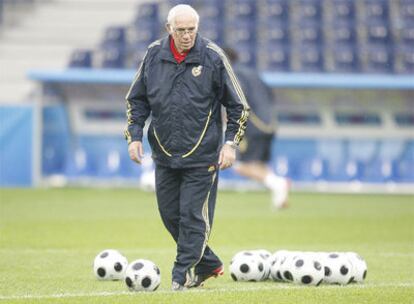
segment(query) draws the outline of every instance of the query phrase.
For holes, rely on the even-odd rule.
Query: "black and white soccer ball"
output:
[[[285,256],[282,260],[279,269],[283,281],[288,282],[293,282],[293,276],[292,272],[293,266],[293,260],[301,253],[297,251],[287,251]]]
[[[324,278],[324,268],[320,257],[317,255],[309,253],[303,253],[298,255],[292,260],[291,267],[291,273],[293,277],[293,283],[301,285],[308,285],[319,286],[322,282]]]
[[[367,275],[367,264],[365,260],[358,254],[355,252],[346,252],[345,254],[351,262],[352,266],[353,279],[352,282],[362,283],[365,279]]]
[[[264,281],[270,278],[271,265],[273,260],[273,255],[268,251],[264,249],[258,249],[249,251],[258,256],[258,258],[262,260],[264,267],[264,271],[263,276],[261,280]]]
[[[157,265],[151,261],[144,259],[139,259],[130,263],[127,268],[125,275],[125,282],[127,286],[130,291],[155,291],[159,286],[161,282],[161,276],[160,271]]]
[[[336,284],[345,285],[349,283],[353,280],[353,266],[350,261],[348,257],[343,253],[334,252],[332,253],[326,253],[323,258],[324,272],[324,282],[331,284]]]
[[[106,249],[98,254],[94,259],[93,268],[94,273],[97,279],[102,280],[123,280],[128,263],[127,259],[119,251],[112,249]]]
[[[249,251],[243,251],[236,254],[232,259],[229,266],[229,271],[231,276],[234,281],[261,281],[265,274],[265,267],[263,259],[256,254]]]
[[[286,250],[278,250],[272,255],[271,260],[271,266],[270,277],[275,281],[284,281],[280,269],[281,265],[285,260],[289,254],[290,253]]]

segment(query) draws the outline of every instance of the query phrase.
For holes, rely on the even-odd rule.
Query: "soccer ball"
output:
[[[345,254],[351,262],[353,270],[352,272],[353,274],[353,280],[352,282],[362,283],[365,279],[367,274],[367,266],[366,262],[361,256],[354,252],[346,252]]]
[[[325,276],[324,277],[324,282],[332,284],[336,284],[345,285],[349,283],[353,280],[352,271],[353,271],[353,267],[350,261],[346,255],[338,253],[330,253],[325,256],[323,260]]]
[[[264,267],[264,271],[263,276],[261,280],[264,281],[268,279],[269,279],[271,268],[272,261],[273,257],[271,253],[268,251],[264,249],[258,249],[260,250],[255,250],[249,251],[258,256],[258,258],[262,260]]]
[[[125,282],[130,291],[155,291],[159,286],[161,281],[161,277],[159,268],[151,261],[143,259],[139,259],[134,261],[129,264],[126,270],[125,277]]]
[[[291,267],[291,271],[293,278],[293,282],[297,284],[304,285],[312,285],[317,286],[323,281],[324,275],[324,269],[321,262],[316,255],[303,253],[296,256],[292,261]]]
[[[284,280],[280,271],[280,267],[281,265],[285,260],[289,252],[285,250],[278,250],[272,255],[271,262],[271,268],[270,277],[275,281],[284,281]]]
[[[108,249],[101,252],[95,257],[93,266],[93,270],[96,277],[100,280],[122,280],[124,277],[125,271],[129,262],[127,260],[118,250]]]
[[[293,276],[292,272],[293,266],[293,260],[301,253],[297,251],[287,251],[285,256],[282,260],[279,269],[282,279],[287,282],[292,282],[293,280]]]
[[[229,269],[231,276],[234,281],[261,281],[265,274],[264,263],[262,258],[255,254],[249,251],[244,251],[236,254],[233,258],[230,263]]]

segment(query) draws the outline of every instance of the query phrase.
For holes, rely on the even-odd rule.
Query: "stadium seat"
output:
[[[414,74],[414,46],[410,46],[412,47],[401,45],[403,46],[396,46],[394,49],[394,54],[396,65],[395,63],[395,68],[397,73],[410,74]]]
[[[388,23],[381,21],[374,20],[374,21],[367,22],[366,26],[367,36],[367,42],[371,44],[387,44],[391,42],[392,37],[390,28]]]
[[[406,22],[402,28],[401,29],[400,36],[401,34],[401,43],[402,43],[408,46],[414,46],[414,22]]]
[[[321,159],[322,158],[314,157],[312,158],[308,158],[297,160],[294,167],[293,171],[291,174],[292,179],[296,181],[312,182],[322,180],[326,180],[326,172],[325,172],[327,168],[326,161]]]
[[[300,46],[299,53],[299,71],[304,72],[322,72],[324,69],[324,57],[323,53],[322,48],[316,45],[308,44],[310,45],[304,45]]]
[[[110,26],[112,27],[107,27],[105,30],[104,37],[103,37],[101,45],[105,46],[106,47],[125,47],[126,39],[126,31],[125,27],[119,26]]]
[[[388,160],[376,159],[371,161],[364,164],[361,169],[360,178],[361,182],[374,183],[378,183],[391,182],[394,177],[393,175],[392,162]]]
[[[343,182],[358,181],[360,180],[361,170],[362,165],[359,161],[342,159],[338,161],[327,160],[326,177],[328,181],[333,182]]]
[[[135,19],[132,27],[128,31],[128,43],[144,42],[148,44],[158,39],[159,39],[160,35],[161,27],[158,19],[147,21],[148,20]]]
[[[73,51],[70,57],[68,66],[72,68],[91,68],[93,64],[93,52],[92,50],[82,49],[78,49]]]
[[[400,0],[400,16],[403,22],[414,22],[414,0]]]
[[[391,73],[394,69],[394,62],[393,55],[389,47],[381,45],[379,46],[368,46],[362,47],[361,52],[364,59],[361,63],[362,71],[372,73]]]
[[[218,21],[222,21],[224,16],[224,6],[223,1],[215,0],[211,0],[209,1],[204,1],[199,7],[197,10],[199,14],[202,21],[200,25],[206,21],[204,20]]]
[[[290,54],[291,54],[289,46],[284,44],[270,43],[264,44],[258,44],[256,49],[257,55],[257,66],[260,70],[273,71],[277,72],[278,71],[290,71]]]
[[[245,21],[254,21],[256,17],[256,3],[255,1],[247,0],[229,0],[225,2],[225,19],[228,20],[232,21],[236,20]]]
[[[289,0],[264,0],[257,3],[258,7],[260,13],[259,18],[264,21],[268,21],[287,22],[289,18]]]
[[[256,67],[256,51],[255,46],[253,43],[252,45],[246,44],[238,44],[234,45],[229,45],[232,46],[238,53],[238,59],[240,63],[249,66],[253,68]]]
[[[205,37],[211,40],[220,46],[224,46],[224,32],[223,28],[224,28],[222,21],[221,20],[209,19],[203,19],[203,21],[200,25],[200,27],[199,32]]]
[[[389,10],[388,1],[386,0],[364,0],[365,12],[364,16],[366,21],[371,21],[375,20],[388,22],[389,18]]]
[[[226,27],[225,42],[230,45],[249,44],[253,47],[256,41],[256,36],[255,23],[250,20],[244,21],[237,20],[235,21],[227,22]]]
[[[307,20],[304,20],[299,22],[299,27],[295,29],[295,34],[297,37],[298,43],[303,44],[313,44],[322,45],[323,43],[323,31],[320,22],[316,22]]]
[[[322,9],[323,7],[321,1],[317,0],[299,0],[298,3],[298,12],[299,20],[309,22],[320,22],[322,19],[322,14],[323,16]]]
[[[355,8],[355,4],[354,0],[333,0],[332,5],[332,13],[331,11],[332,17],[331,15],[332,20],[336,21],[349,22],[354,22],[356,15]]]
[[[259,22],[257,25],[257,40],[263,43],[269,43],[288,44],[290,41],[290,33],[288,25],[286,22],[281,22],[277,19],[273,21],[266,20],[268,21]]]
[[[405,159],[401,159],[393,162],[393,176],[396,182],[410,183],[414,183],[414,161],[412,160]]]
[[[139,66],[144,57],[147,50],[148,45],[144,43],[137,43],[139,44],[131,45],[129,46],[127,52],[125,66],[128,68],[136,70]]]
[[[340,21],[334,21],[328,30],[330,34],[330,38],[332,43],[337,44],[356,44],[357,42],[357,34],[356,29],[354,23],[350,22]]]
[[[135,18],[137,20],[142,20],[149,21],[158,20],[159,16],[159,4],[155,2],[149,2],[147,3],[143,3],[139,4],[137,8],[137,12]]]
[[[100,49],[98,55],[99,53],[98,60],[98,66],[102,68],[124,68],[126,59],[126,49],[124,48],[112,47],[105,47],[101,49]]]
[[[328,69],[333,72],[340,73],[355,73],[359,72],[360,68],[359,60],[357,50],[354,45],[337,44],[332,47],[329,51],[331,54],[332,62],[332,66]]]

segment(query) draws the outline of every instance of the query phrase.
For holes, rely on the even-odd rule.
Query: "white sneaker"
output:
[[[274,208],[279,209],[286,208],[288,205],[288,200],[290,185],[290,181],[285,178],[281,178],[275,186],[272,191],[272,203]]]

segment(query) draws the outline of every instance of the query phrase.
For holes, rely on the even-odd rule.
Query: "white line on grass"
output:
[[[43,295],[34,295],[30,294],[24,295],[10,295],[6,296],[0,295],[0,301],[5,300],[39,299],[75,298],[90,297],[104,297],[126,295],[126,296],[143,295],[170,294],[175,292],[168,290],[161,290],[153,293],[149,292],[137,293],[125,291],[104,292],[76,293],[66,293]],[[242,288],[225,288],[203,289],[204,288],[197,289],[193,289],[186,291],[191,293],[198,292],[204,293],[229,292],[249,292],[288,289],[293,289],[311,288],[313,287],[285,284],[276,284],[273,286],[245,286]],[[331,285],[324,285],[323,288],[359,288],[363,289],[368,288],[377,288],[388,287],[399,288],[403,287],[412,288],[414,287],[414,282],[407,282],[403,283],[391,283],[369,284],[354,284],[345,286]]]

